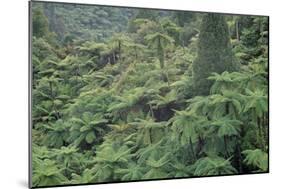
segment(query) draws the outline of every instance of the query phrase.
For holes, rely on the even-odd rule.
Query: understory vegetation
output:
[[[268,38],[268,18],[260,16],[230,15],[223,14],[106,7],[51,3],[32,2],[32,9],[32,106],[32,186],[49,186],[71,184],[130,181],[148,179],[174,178],[268,172]]]

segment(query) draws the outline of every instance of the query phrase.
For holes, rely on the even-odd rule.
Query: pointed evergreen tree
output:
[[[212,81],[206,80],[211,74],[212,72],[221,73],[225,71],[229,71],[230,72],[238,69],[238,64],[235,60],[231,47],[229,34],[229,30],[227,24],[223,15],[210,13],[204,16],[202,21],[201,26],[198,44],[198,48],[197,57],[193,64],[194,80],[194,87],[196,95],[208,95]]]
[[[35,9],[32,14],[32,24],[33,36],[38,37],[38,38],[41,37],[46,36],[46,35],[49,31],[48,27],[49,27],[48,19],[47,18],[44,14],[41,9],[37,8],[39,9]]]

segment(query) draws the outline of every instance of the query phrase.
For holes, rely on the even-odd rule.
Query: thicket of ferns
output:
[[[168,17],[157,21],[150,18],[140,18],[130,21],[133,32],[116,34],[104,42],[69,40],[62,46],[54,45],[54,38],[45,26],[44,31],[35,31],[33,39],[33,112],[32,149],[33,177],[32,181],[35,186],[42,186],[150,179],[263,172],[268,171],[268,91],[267,29],[267,19],[262,17],[227,16],[227,22],[231,32],[233,51],[241,65],[238,72],[230,72],[210,73],[205,82],[212,83],[209,94],[196,97],[192,67],[193,62],[197,55],[197,44],[199,28],[193,29],[201,20],[201,15],[179,15],[174,20]],[[38,9],[35,13],[33,23],[43,26],[47,24],[46,18]],[[203,15],[205,17],[218,15]],[[185,19],[189,22],[183,25]],[[187,35],[189,30],[191,37]]]

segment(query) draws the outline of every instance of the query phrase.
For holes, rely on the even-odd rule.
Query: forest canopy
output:
[[[32,170],[32,187],[95,183],[131,181],[153,179],[260,173],[268,172],[269,127],[268,100],[268,17],[261,16],[236,15],[160,10],[54,3],[32,2]]]

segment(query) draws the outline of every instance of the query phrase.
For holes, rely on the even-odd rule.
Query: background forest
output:
[[[32,2],[32,117],[32,182],[34,187],[74,184],[129,181],[151,179],[172,178],[268,172],[268,17],[175,11],[154,10],[68,4]]]

